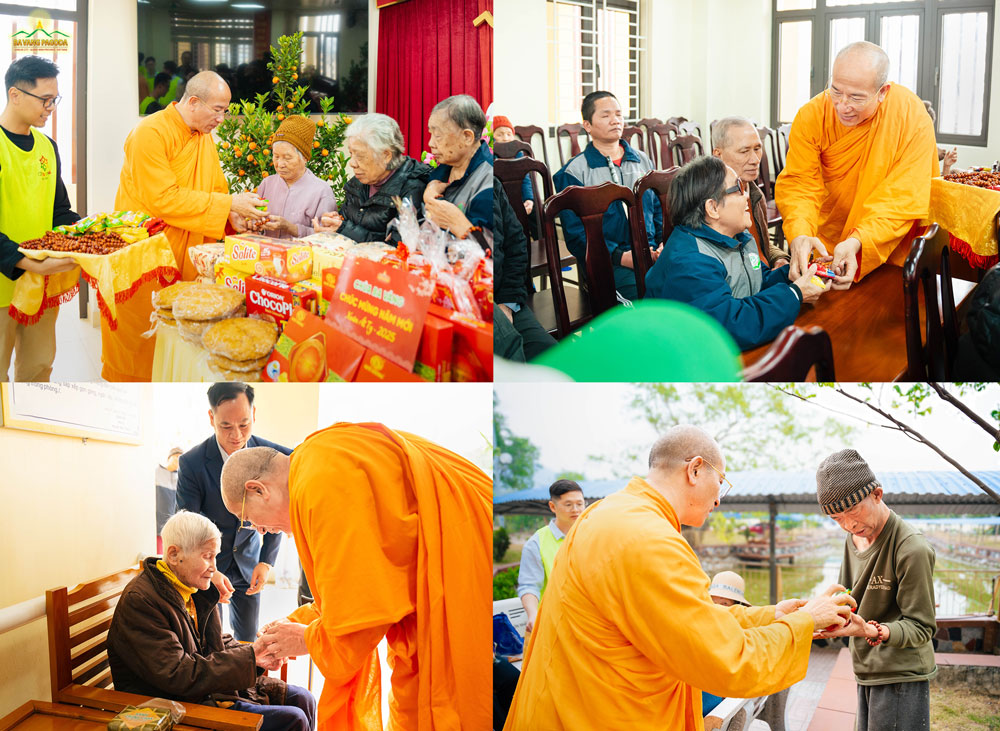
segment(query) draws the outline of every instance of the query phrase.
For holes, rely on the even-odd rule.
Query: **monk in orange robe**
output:
[[[667,431],[653,446],[649,456],[650,472],[645,479],[636,477],[623,489],[590,506],[575,522],[557,554],[527,647],[521,674],[504,730],[515,731],[598,729],[702,730],[702,690],[721,696],[752,697],[774,693],[804,678],[814,631],[831,625],[844,626],[854,601],[836,585],[808,602],[794,598],[766,607],[719,606],[709,596],[710,583],[693,550],[680,533],[681,525],[700,526],[719,503],[726,463],[716,442],[698,427],[679,425]]]
[[[257,219],[265,214],[254,208],[264,203],[254,192],[230,195],[211,133],[224,118],[231,96],[228,84],[214,72],[206,71],[195,75],[187,84],[183,98],[160,112],[145,117],[128,136],[115,204],[116,210],[140,211],[163,219],[167,225],[164,231],[170,242],[178,268],[185,280],[195,279],[196,271],[187,254],[188,247],[223,238],[228,220],[236,221],[236,215]],[[139,336],[150,328],[151,294],[160,287],[156,281],[146,284],[128,301],[117,306],[117,328],[113,331],[102,317],[102,377],[110,381],[150,381],[155,340]]]
[[[341,424],[313,433],[288,456],[268,448],[243,449],[229,458],[221,475],[222,496],[229,511],[262,531],[291,533],[315,602],[264,628],[268,655],[277,658],[309,654],[325,677],[318,713],[320,730],[381,730],[380,666],[376,649],[383,636],[388,643],[388,662],[392,670],[388,728],[398,731],[475,731],[492,728],[490,591],[492,485],[490,479],[470,462],[429,441],[373,423]]]
[[[911,228],[928,214],[931,178],[939,175],[934,128],[921,100],[909,89],[888,82],[889,58],[881,48],[868,42],[857,42],[844,47],[835,59],[829,88],[806,103],[797,113],[791,128],[786,164],[775,185],[775,199],[783,220],[783,230],[791,252],[789,277],[795,278],[807,269],[810,255],[827,262],[838,276],[832,283],[833,289],[846,289],[886,261],[901,265],[907,254]]]

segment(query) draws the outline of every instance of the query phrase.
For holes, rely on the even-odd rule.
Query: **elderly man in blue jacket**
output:
[[[747,184],[717,157],[700,157],[684,166],[672,181],[669,198],[671,217],[675,227],[664,247],[664,251],[646,275],[647,297],[677,300],[692,305],[718,320],[744,351],[770,341],[795,320],[803,302],[814,302],[829,288],[816,275],[817,267],[814,263],[796,281],[789,281],[787,264],[772,270],[761,260],[757,245],[747,229],[752,225]]]
[[[220,480],[222,467],[231,454],[245,447],[269,446],[288,455],[293,450],[252,435],[255,414],[253,388],[244,382],[214,383],[208,391],[210,421],[215,434],[180,457],[177,493],[177,509],[199,513],[213,521],[223,535],[213,582],[220,592],[221,601],[230,603],[233,637],[242,642],[252,642],[257,637],[260,594],[280,548],[281,534],[268,534],[262,537],[253,528],[241,527],[240,520],[227,510],[221,497]]]
[[[570,159],[553,177],[555,189],[561,191],[570,186],[595,186],[608,182],[632,188],[637,180],[654,168],[644,153],[633,148],[621,139],[624,123],[621,107],[616,97],[608,91],[595,91],[585,96],[582,105],[583,126],[591,140],[584,151]],[[613,263],[615,283],[619,295],[631,301],[638,297],[631,247],[631,235],[625,206],[621,202],[612,204],[603,218],[603,234]],[[586,241],[583,224],[575,213],[566,210],[560,216],[567,248],[576,256],[581,277],[585,271]],[[661,207],[655,192],[650,190],[643,196],[644,222],[649,242],[661,243],[660,248],[652,247],[651,255],[655,261],[662,247],[663,224]]]

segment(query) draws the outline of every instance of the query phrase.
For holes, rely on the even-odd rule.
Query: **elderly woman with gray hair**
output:
[[[356,118],[347,129],[346,138],[353,175],[346,184],[344,203],[339,215],[335,212],[323,214],[321,221],[314,220],[313,224],[317,231],[326,231],[339,233],[358,242],[386,240],[388,223],[398,215],[392,198],[410,198],[420,215],[422,208],[422,197],[430,171],[430,167],[405,156],[404,138],[398,125],[392,118],[383,114],[371,113]],[[398,233],[394,231],[390,243],[398,242]]]
[[[163,558],[146,558],[140,573],[126,586],[114,612],[107,639],[109,663],[115,690],[221,707],[263,715],[261,731],[311,731],[315,725],[317,703],[309,691],[263,674],[265,670],[277,669],[282,662],[265,651],[262,639],[245,645],[222,633],[218,590],[211,584],[221,543],[221,532],[211,520],[195,512],[179,511],[162,528]]]

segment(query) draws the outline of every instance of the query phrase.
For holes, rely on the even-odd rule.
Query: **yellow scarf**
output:
[[[194,602],[192,596],[198,589],[186,585],[176,576],[163,559],[159,559],[156,564],[157,569],[162,573],[181,596],[187,611],[194,621],[197,628],[197,614]]]

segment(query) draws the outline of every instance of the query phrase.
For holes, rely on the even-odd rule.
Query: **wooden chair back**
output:
[[[494,175],[499,179],[523,229],[529,246],[529,265],[526,270],[528,293],[532,291],[531,281],[532,277],[531,256],[533,248],[540,246],[543,252],[548,252],[544,242],[545,232],[539,222],[544,201],[553,195],[554,187],[548,168],[541,161],[528,157],[512,159],[497,159],[494,163]],[[531,174],[533,199],[533,214],[527,214],[523,204],[522,186],[524,178]],[[533,217],[536,222],[534,230],[539,232],[538,238],[533,241],[531,221]],[[538,182],[541,178],[543,195],[540,195]]]
[[[648,127],[649,143],[649,151],[652,163],[656,169],[668,169],[674,166],[672,159],[672,155],[669,150],[669,144],[675,135],[675,131],[668,124],[659,124]]]
[[[668,154],[663,160],[669,160],[673,165],[682,166],[699,156],[704,155],[704,147],[700,138],[693,135],[680,135],[667,142]]]
[[[768,156],[767,150],[772,134],[771,130],[766,127],[758,127],[757,131],[761,139],[762,145],[762,150],[759,168],[759,175],[756,182],[761,188],[766,201],[774,201],[773,183],[771,176],[771,166]]]
[[[520,140],[513,140],[509,142],[494,142],[493,152],[495,159],[512,159],[517,157],[518,153],[522,152],[528,157],[534,157],[534,151],[531,145]]]
[[[925,233],[914,240],[903,266],[904,311],[907,358],[906,380],[918,381],[950,381],[958,343],[958,316],[956,311],[948,245],[937,242],[939,225],[934,222]],[[920,315],[921,289],[923,294],[924,321],[922,326]]]
[[[522,125],[514,127],[515,136],[522,141],[532,145],[535,134],[541,137],[541,146],[543,154],[542,158],[548,168],[549,162],[547,154],[546,139],[543,128],[537,125]]]
[[[637,238],[635,201],[633,193],[629,188],[608,182],[594,187],[570,186],[547,200],[544,205],[543,218],[549,267],[560,337],[565,337],[570,331],[570,322],[563,283],[558,260],[558,251],[555,247],[556,239],[555,221],[558,214],[564,211],[571,211],[579,217],[584,227],[586,241],[585,264],[588,285],[587,290],[591,316],[595,316],[618,304],[611,255],[607,248],[603,232],[603,216],[611,205],[620,203],[627,207],[633,243]]]
[[[743,371],[744,380],[756,382],[795,381],[805,381],[811,369],[815,367],[815,377],[817,382],[831,382],[835,380],[835,374],[832,345],[829,335],[822,328],[814,326],[804,330],[792,324],[784,329],[761,359]]]
[[[622,133],[622,139],[631,146],[641,151],[645,152],[645,149],[643,137],[643,130],[637,126],[624,126]]]
[[[633,188],[636,204],[636,215],[638,220],[639,240],[633,247],[633,261],[636,271],[640,298],[644,297],[645,289],[644,283],[646,275],[653,264],[650,249],[655,247],[655,242],[649,242],[644,222],[644,209],[643,200],[648,190],[654,190],[660,203],[663,216],[663,241],[666,242],[673,230],[671,219],[669,201],[669,190],[672,180],[680,168],[676,166],[664,171],[658,170],[651,171],[637,180]]]
[[[583,148],[579,139],[581,134],[589,140],[589,136],[584,129],[582,124],[562,124],[557,129],[557,145],[559,152],[561,166],[566,164],[569,159],[579,154]],[[569,139],[569,152],[568,157],[565,153],[563,146],[563,138]]]

